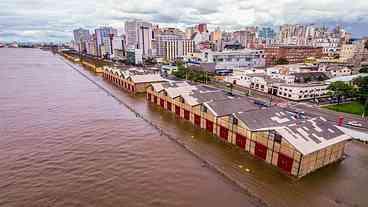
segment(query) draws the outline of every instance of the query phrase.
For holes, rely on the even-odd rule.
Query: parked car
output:
[[[356,121],[350,121],[346,124],[357,127],[362,127],[362,124]]]

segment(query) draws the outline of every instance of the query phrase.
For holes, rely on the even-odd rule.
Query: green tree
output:
[[[336,81],[338,82],[334,82],[329,85],[328,89],[333,97],[336,97],[338,101],[338,104],[340,104],[342,97],[351,97],[355,94],[355,90],[354,86],[351,85],[343,82],[341,81]]]
[[[189,70],[186,68],[185,67],[182,63],[178,63],[177,65],[177,69],[175,72],[174,70],[172,74],[178,78],[183,79],[187,79],[188,74]]]
[[[358,94],[360,102],[364,105],[364,108],[362,116],[364,117],[368,112],[368,76],[364,77],[359,77],[353,80],[353,82],[358,88],[357,94]]]

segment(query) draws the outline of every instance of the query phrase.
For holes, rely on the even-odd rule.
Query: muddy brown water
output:
[[[179,139],[204,159],[214,164],[247,188],[246,192],[215,171],[203,165],[201,161],[166,137],[115,100],[105,92],[70,67],[58,56],[36,49],[5,49],[0,49],[0,130],[0,206],[214,206],[258,206],[263,205],[249,193],[273,206],[368,206],[368,146],[360,143],[350,143],[346,148],[347,157],[344,161],[318,171],[298,181],[291,179],[276,169],[252,157],[232,146],[224,144],[209,134],[151,104],[147,104],[142,96],[131,96],[120,90],[106,81],[77,65],[75,67],[160,127],[173,137]]]

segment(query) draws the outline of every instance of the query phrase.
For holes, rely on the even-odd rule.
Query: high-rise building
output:
[[[202,24],[198,24],[196,27],[198,32],[203,33],[203,32],[207,32],[207,24],[203,23]]]
[[[193,35],[196,31],[196,28],[194,27],[187,27],[185,30],[185,36],[187,39],[191,39]]]
[[[117,59],[121,59],[125,57],[126,55],[125,40],[125,36],[123,35],[119,36],[117,36],[113,38],[112,44],[113,50],[113,57]]]
[[[272,28],[268,27],[264,27],[262,28],[258,31],[258,33],[259,37],[263,40],[275,39],[274,38],[276,37],[276,33]]]
[[[157,57],[161,57],[167,60],[171,61],[183,57],[189,53],[192,53],[194,50],[194,44],[192,40],[185,38],[185,33],[177,29],[173,28],[163,28],[157,35],[155,38],[155,46],[156,50],[155,53]]]
[[[96,42],[97,56],[103,57],[103,56],[107,57],[106,56],[110,57],[113,54],[112,41],[115,36],[117,36],[117,30],[111,27],[101,27],[96,29],[95,28]]]
[[[87,54],[95,56],[97,55],[96,40],[96,35],[94,34],[92,34],[90,38],[87,42]]]
[[[255,46],[257,42],[257,31],[256,33],[253,29],[251,30],[247,29],[245,30],[237,31],[233,33],[233,40],[238,43],[240,43],[241,46],[247,48],[255,48]]]
[[[87,42],[90,38],[90,35],[89,30],[81,28],[75,30],[73,30],[74,40],[74,41],[76,45],[76,49],[80,52],[84,52],[85,53],[87,49]]]
[[[127,48],[131,48],[142,49],[142,52],[143,56],[151,56],[152,54],[152,40],[154,35],[152,25],[151,23],[138,20],[131,20],[125,22],[125,31]]]

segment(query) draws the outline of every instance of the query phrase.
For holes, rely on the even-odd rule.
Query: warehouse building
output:
[[[153,83],[158,83],[167,82],[167,80],[162,78],[159,73],[154,72],[141,69],[133,69],[123,70],[115,68],[105,67],[103,73],[103,78],[104,78],[110,81],[114,84],[123,89],[132,93],[145,93],[148,86]]]
[[[189,121],[198,127],[202,128],[215,135],[222,141],[236,145],[252,155],[269,163],[279,168],[288,174],[297,177],[302,177],[320,168],[343,158],[345,145],[350,138],[335,126],[322,117],[318,117],[306,119],[295,114],[278,107],[264,107],[257,105],[255,101],[247,97],[242,97],[232,96],[220,90],[206,86],[198,85],[192,85],[186,82],[172,82],[168,83],[155,83],[147,88],[147,98],[149,102],[154,103],[184,119]]]

